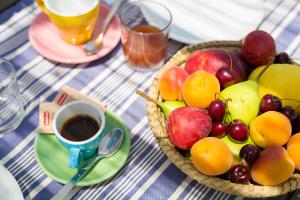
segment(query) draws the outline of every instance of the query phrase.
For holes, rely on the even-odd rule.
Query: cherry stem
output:
[[[224,50],[226,52],[229,57],[230,61],[230,71],[232,71],[233,67],[233,63],[232,58],[230,54],[230,51],[226,49],[221,49]]]
[[[231,112],[230,114],[228,107],[228,102],[233,100],[230,98],[229,98],[224,100],[225,102],[225,116],[222,122],[226,122],[226,121],[231,123],[233,121],[231,116]]]
[[[292,101],[296,102],[300,104],[300,101],[299,100],[291,99],[285,98],[287,99],[279,99],[277,100],[288,101]]]
[[[269,61],[265,68],[262,70],[256,78],[255,80],[258,82],[260,78],[265,72],[274,62],[275,58],[273,56]]]
[[[240,162],[240,164],[244,166],[245,167],[250,170],[250,167],[247,161],[243,158],[242,158]]]
[[[215,93],[215,99],[219,99],[221,97],[220,94],[221,93]]]
[[[149,101],[150,101],[158,105],[160,102],[154,99],[143,92],[139,90],[136,90],[136,94],[137,94],[143,97]]]

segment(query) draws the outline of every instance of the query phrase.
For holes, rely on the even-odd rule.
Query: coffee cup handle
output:
[[[45,13],[48,14],[48,11],[45,6],[44,0],[36,0],[36,3],[41,10]]]
[[[71,148],[69,151],[69,167],[74,168],[78,168],[80,164],[83,159],[83,155],[80,149],[78,148]]]

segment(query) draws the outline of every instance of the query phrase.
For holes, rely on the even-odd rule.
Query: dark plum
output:
[[[272,36],[268,33],[264,31],[260,30],[255,30],[247,35],[242,42],[241,53],[245,59],[255,67],[263,65],[266,65],[270,60],[276,56],[276,45],[274,40]]]

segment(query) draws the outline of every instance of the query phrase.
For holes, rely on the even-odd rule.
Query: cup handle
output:
[[[45,13],[48,14],[48,11],[45,6],[44,1],[45,0],[36,0],[36,3],[41,10]]]
[[[80,149],[78,148],[70,148],[69,155],[69,167],[74,168],[78,168],[80,164],[83,159],[83,155]]]

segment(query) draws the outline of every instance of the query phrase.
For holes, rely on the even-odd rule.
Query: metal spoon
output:
[[[103,40],[104,36],[104,34],[110,22],[120,5],[122,0],[116,0],[108,15],[106,17],[104,21],[102,26],[101,27],[100,32],[97,38],[94,40],[89,41],[86,45],[85,48],[86,53],[89,55],[96,53],[102,45]]]
[[[97,155],[92,158],[87,162],[85,166],[82,167],[79,171],[55,196],[50,199],[53,200],[63,200],[68,194],[79,180],[81,180],[87,173],[92,166],[98,161],[102,158],[108,157],[111,156],[117,152],[121,145],[124,137],[124,133],[122,129],[118,128],[114,128],[108,133],[104,136],[100,142],[98,147],[98,151]]]

